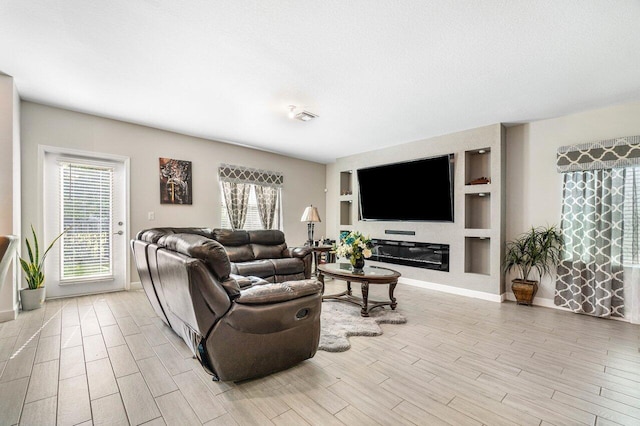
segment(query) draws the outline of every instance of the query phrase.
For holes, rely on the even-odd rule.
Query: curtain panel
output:
[[[264,229],[273,229],[275,214],[278,203],[278,196],[280,189],[275,187],[256,185],[254,187],[256,192],[256,196],[259,216]]]
[[[562,217],[561,226],[565,242],[561,262],[558,267],[558,272],[554,302],[558,306],[568,308],[578,313],[583,313],[601,317],[624,317],[624,271],[622,259],[622,243],[624,220],[623,208],[624,194],[624,169],[612,169],[610,170],[588,170],[564,174]]]
[[[232,182],[221,182],[222,187],[228,214],[232,229],[237,230],[243,229],[246,220],[246,216],[248,207],[248,203],[251,185]]]

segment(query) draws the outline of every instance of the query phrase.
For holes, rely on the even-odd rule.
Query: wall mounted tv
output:
[[[454,153],[440,156],[358,169],[357,174],[359,189],[359,215],[361,220],[370,221],[428,221],[453,222],[453,163]]]

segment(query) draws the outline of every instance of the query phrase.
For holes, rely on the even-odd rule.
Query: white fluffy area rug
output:
[[[342,352],[347,350],[351,347],[348,336],[377,336],[384,333],[378,324],[384,323],[397,324],[402,324],[407,322],[406,317],[400,313],[387,307],[380,307],[373,309],[370,313],[370,317],[361,317],[361,308],[351,303],[334,300],[327,300],[322,303],[321,322],[321,335],[318,349],[329,352]]]

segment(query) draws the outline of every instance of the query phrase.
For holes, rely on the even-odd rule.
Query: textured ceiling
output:
[[[525,122],[640,99],[640,2],[636,0],[455,1],[333,0],[311,1],[277,0],[232,1],[176,0],[1,0],[0,5],[0,71],[13,76],[23,99],[207,138],[239,144],[320,162],[332,162],[334,158],[498,122]],[[288,104],[303,105],[320,117],[308,123],[287,119]]]

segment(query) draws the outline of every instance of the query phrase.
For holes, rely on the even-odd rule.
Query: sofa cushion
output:
[[[251,244],[251,246],[255,259],[277,259],[282,258],[283,254],[287,247],[284,243],[283,244],[273,245]]]
[[[273,278],[273,282],[283,282],[297,280],[304,280],[305,276],[303,272],[302,272],[295,274],[279,275],[275,275]]]
[[[255,230],[253,231],[248,231],[249,239],[252,244],[271,245],[285,244],[285,236],[283,232],[278,230]]]
[[[318,293],[322,290],[322,284],[318,281],[314,279],[290,281],[280,283],[257,285],[241,290],[240,296],[235,302],[245,304],[266,304],[286,301]]]
[[[206,237],[195,234],[171,234],[163,237],[158,241],[158,245],[163,246],[170,250],[202,260],[219,281],[224,281],[230,276],[231,268],[227,254],[223,246],[218,242]]]
[[[296,258],[282,258],[280,259],[271,259],[271,261],[274,265],[276,275],[285,275],[299,273],[304,273],[304,263],[300,259]]]
[[[243,262],[255,260],[255,257],[250,244],[245,245],[237,246],[224,246],[227,253],[231,262]]]
[[[275,269],[274,264],[269,260],[266,259],[262,260],[257,260],[245,262],[233,263],[233,269],[234,269],[233,273],[240,275],[247,276],[255,276],[263,278],[269,277],[275,275]]]
[[[246,245],[250,243],[249,235],[247,231],[239,230],[235,231],[228,229],[214,229],[212,232],[212,238],[219,242],[224,246],[237,246]]]

